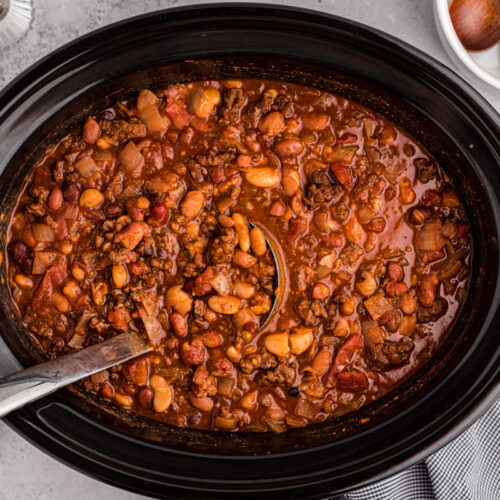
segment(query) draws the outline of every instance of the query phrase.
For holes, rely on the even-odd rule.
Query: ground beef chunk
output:
[[[441,317],[446,313],[448,306],[447,300],[442,297],[438,297],[434,302],[431,307],[426,307],[419,305],[416,314],[418,324],[419,323],[427,323],[433,321],[435,321]]]
[[[190,159],[186,162],[186,166],[190,174],[192,179],[196,182],[200,183],[204,181],[208,173],[207,169],[199,164],[197,160],[193,159]]]
[[[195,299],[193,303],[193,312],[196,318],[203,318],[205,313],[206,308],[205,305],[204,301],[199,299]]]
[[[408,338],[404,338],[397,342],[388,342],[375,344],[371,346],[369,351],[371,359],[375,366],[382,369],[389,369],[395,366],[399,366],[408,363],[412,352],[415,346],[413,341]]]
[[[307,193],[304,199],[309,209],[314,209],[323,204],[331,201],[336,196],[341,195],[342,190],[339,184],[331,181],[325,169],[316,169],[311,175],[311,183],[307,189]]]
[[[208,174],[208,169],[216,167],[228,167],[232,165],[236,157],[235,153],[230,151],[221,153],[213,154],[197,155],[193,158],[188,159],[185,164],[191,176],[195,182],[203,182]]]
[[[435,163],[425,158],[417,158],[414,162],[415,167],[416,165],[419,180],[423,183],[426,183],[435,178],[437,174],[437,169]]]
[[[345,203],[341,203],[341,204],[333,206],[331,210],[332,211],[332,215],[334,219],[341,223],[345,221],[348,217],[350,212],[346,204]]]
[[[314,270],[307,266],[301,266],[297,269],[295,269],[296,273],[293,273],[293,284],[294,288],[299,292],[304,292],[307,288],[312,282],[315,275]]]
[[[235,123],[239,121],[241,108],[242,109],[246,103],[246,99],[241,89],[234,88],[228,90],[224,93],[222,98],[223,102],[220,111],[222,119],[227,122]]]
[[[209,396],[214,396],[217,392],[217,388],[215,378],[209,374],[208,369],[202,365],[197,367],[194,373],[191,385],[191,389],[196,396],[202,398]]]
[[[295,112],[293,104],[293,97],[289,94],[281,94],[276,98],[275,103],[279,111],[281,111],[285,119],[289,119],[294,116]]]
[[[350,266],[354,265],[357,261],[363,254],[364,252],[362,248],[356,244],[352,243],[347,243],[343,248],[340,253],[339,257],[343,265],[350,265]]]
[[[246,374],[250,374],[253,373],[258,366],[260,362],[260,359],[258,355],[253,355],[241,359],[239,364],[240,368],[241,371]]]
[[[265,92],[262,96],[261,100],[255,103],[251,106],[247,108],[247,113],[250,120],[253,128],[256,128],[261,117],[262,116],[270,111],[274,100],[273,96],[269,93]]]
[[[401,312],[396,309],[391,309],[382,315],[378,320],[379,324],[385,327],[388,332],[396,332],[400,325],[402,320],[402,316]]]
[[[103,320],[96,316],[95,316],[91,318],[89,323],[89,327],[95,330],[99,333],[101,333],[105,331],[110,327],[109,323]]]
[[[319,322],[318,316],[316,316],[312,310],[311,306],[311,302],[307,299],[303,299],[298,305],[297,312],[299,316],[303,321],[305,325],[312,326],[317,325]]]
[[[236,154],[232,151],[228,151],[215,154],[197,155],[195,158],[196,160],[201,166],[206,167],[228,166],[235,162]]]
[[[260,380],[263,385],[278,385],[291,386],[295,383],[296,377],[296,371],[294,367],[290,366],[286,362],[281,362],[274,370],[270,370],[265,372],[261,375]]]
[[[238,243],[238,238],[236,233],[231,227],[223,230],[220,236],[214,239],[209,249],[209,255],[211,263],[218,264],[228,263],[232,261],[235,250]]]
[[[132,118],[127,121],[123,120],[100,120],[99,124],[104,134],[110,137],[113,142],[122,142],[126,140],[137,138],[142,138],[146,136],[146,128],[143,122],[136,118]]]
[[[274,355],[273,355],[266,350],[264,348],[262,355],[261,354],[260,366],[263,370],[267,370],[274,369],[278,364],[278,363]]]

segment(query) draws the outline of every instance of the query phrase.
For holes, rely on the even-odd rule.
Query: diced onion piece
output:
[[[76,163],[75,167],[81,175],[85,178],[91,176],[97,168],[96,164],[92,157],[86,156],[80,160]]]
[[[419,251],[438,251],[442,249],[445,244],[445,239],[441,232],[441,221],[438,220],[424,224],[416,236],[416,249]]]
[[[142,90],[138,96],[137,105],[137,109],[139,113],[140,113],[150,106],[157,106],[159,101],[158,97],[154,93],[149,90]]]
[[[138,113],[140,118],[144,123],[149,133],[153,135],[157,135],[161,136],[166,132],[167,126],[165,122],[161,116],[155,104],[148,106]]]
[[[378,293],[367,299],[363,303],[366,308],[373,319],[376,320],[384,314],[392,309],[391,305],[381,293]]]
[[[121,150],[118,156],[119,161],[125,168],[129,173],[135,172],[143,167],[145,161],[144,158],[139,151],[133,141],[129,141],[125,147]]]
[[[338,161],[350,165],[358,148],[358,145],[351,145],[337,144],[333,146],[332,150],[325,155],[327,161]]]
[[[365,345],[371,345],[379,343],[383,343],[385,340],[385,335],[384,330],[380,327],[376,321],[363,321],[361,324],[361,331],[364,338]]]
[[[156,317],[149,315],[144,307],[140,305],[136,305],[137,309],[143,321],[150,343],[155,347],[159,346],[161,342],[165,337],[166,333],[162,326]]]
[[[232,378],[218,377],[217,380],[217,393],[230,398],[232,395],[234,387],[234,379]]]
[[[40,242],[53,242],[55,239],[55,234],[53,228],[45,224],[32,224],[32,228],[33,234],[36,240]]]
[[[57,252],[43,251],[36,251],[34,254],[34,258],[32,272],[34,274],[44,274],[50,265],[56,260],[57,256]]]

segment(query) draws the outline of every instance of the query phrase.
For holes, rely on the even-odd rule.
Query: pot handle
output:
[[[0,379],[0,418],[28,403],[43,397],[76,381],[150,351],[151,347],[135,332],[126,332],[103,342],[64,356],[31,367]]]

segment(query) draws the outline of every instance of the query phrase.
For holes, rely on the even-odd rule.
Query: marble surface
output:
[[[10,47],[0,49],[0,89],[30,65],[67,42],[92,30],[131,16],[163,8],[200,3],[206,3],[189,0],[34,0],[34,15],[30,31],[20,40]],[[128,500],[145,498],[101,483],[74,471],[41,452],[0,421],[0,500],[60,500],[64,499],[81,500],[119,499]],[[441,45],[435,28],[431,0],[278,0],[270,3],[305,7],[346,17],[378,28],[416,46],[451,67],[452,64]],[[500,93],[495,89],[475,79],[473,74],[461,74],[468,81],[500,112]]]

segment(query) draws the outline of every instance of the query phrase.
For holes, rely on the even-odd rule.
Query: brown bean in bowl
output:
[[[84,124],[51,148],[35,166],[10,221],[7,250],[9,285],[30,339],[52,358],[90,345],[130,329],[143,333],[154,347],[153,352],[81,381],[83,389],[132,411],[178,426],[229,431],[283,431],[292,427],[302,427],[346,414],[384,395],[416,371],[437,350],[456,319],[467,296],[472,256],[470,226],[456,188],[437,162],[417,140],[383,116],[351,100],[310,87],[275,81],[245,79],[200,81],[148,90],[85,119]],[[261,329],[275,301],[277,269],[264,233],[278,241],[287,276],[286,296],[273,318]]]

